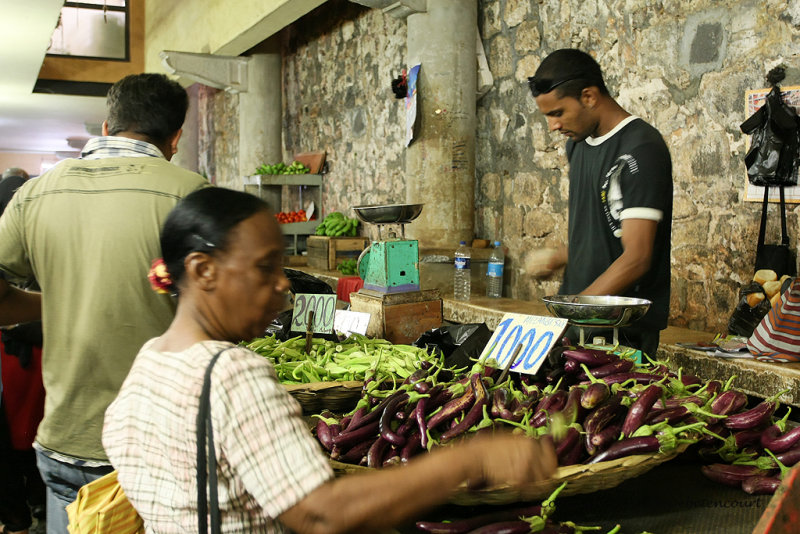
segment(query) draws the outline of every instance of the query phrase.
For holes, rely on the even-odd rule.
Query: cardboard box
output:
[[[332,237],[311,235],[307,239],[307,261],[309,266],[317,269],[326,270],[335,270],[338,264],[347,259],[357,259],[361,253],[366,247],[368,241],[366,237]]]

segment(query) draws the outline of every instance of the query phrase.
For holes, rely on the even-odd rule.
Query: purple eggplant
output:
[[[695,385],[702,384],[702,380],[698,377],[694,375],[686,374],[681,374],[681,383],[685,386]]]
[[[507,521],[490,524],[470,531],[470,534],[527,534],[531,532],[531,524],[525,521],[519,520]]]
[[[598,432],[590,434],[586,434],[585,442],[585,447],[588,454],[592,456],[607,449],[612,444],[616,441],[621,431],[622,422],[613,422]]]
[[[629,372],[634,366],[634,361],[627,358],[620,358],[619,360],[590,369],[592,376],[597,379],[616,374]],[[588,375],[584,370],[577,375],[577,379],[584,380],[588,379]]]
[[[630,406],[622,427],[622,437],[629,437],[644,423],[646,415],[661,395],[663,391],[662,387],[657,384],[652,384],[646,388]]]
[[[711,408],[711,412],[717,415],[727,415],[739,412],[747,403],[747,396],[742,392],[733,390],[729,390],[722,393],[712,401],[710,408]]]
[[[557,456],[558,464],[560,466],[566,466],[579,464],[584,456],[584,448],[579,435],[579,439],[570,447],[565,449],[561,454]]]
[[[628,372],[624,373],[617,373],[606,376],[599,379],[609,385],[633,381],[640,384],[647,384],[661,380],[664,377],[655,374],[640,372]]]
[[[398,391],[389,396],[381,401],[377,406],[357,420],[356,420],[355,416],[348,426],[347,433],[355,430],[361,427],[378,421],[383,413],[386,406],[395,398],[401,395],[408,395],[403,391],[398,389]]]
[[[326,450],[331,451],[333,447],[333,437],[331,427],[323,418],[319,418],[315,430],[317,438],[322,445]],[[321,414],[324,417],[332,417],[331,413],[326,411]]]
[[[789,467],[800,463],[800,445],[796,445],[796,446],[782,453],[776,454],[776,458],[785,466]]]
[[[581,372],[580,361],[570,359],[566,359],[563,365],[564,372],[567,374],[575,374]]]
[[[375,421],[365,426],[362,426],[354,430],[349,429],[332,438],[333,445],[343,448],[350,447],[362,441],[375,437],[379,432],[379,421]]]
[[[759,444],[762,438],[762,431],[758,429],[745,429],[732,433],[734,444],[737,450],[740,450],[751,445]],[[772,451],[776,453],[785,451]]]
[[[414,410],[413,417],[417,425],[417,430],[420,436],[420,444],[422,448],[427,449],[428,439],[427,433],[426,412],[427,402],[429,398],[423,396],[417,403]]]
[[[566,403],[568,398],[568,393],[563,390],[557,390],[552,393],[542,398],[536,407],[531,421],[534,428],[538,428],[545,425],[548,419],[548,415],[562,410]]]
[[[600,431],[618,415],[623,408],[619,396],[613,395],[607,400],[588,414],[583,423],[584,429],[587,433],[595,433]]]
[[[777,407],[776,403],[767,401],[763,401],[754,407],[748,410],[730,415],[724,421],[725,426],[733,430],[740,430],[758,427],[768,422]]]
[[[590,349],[572,349],[570,350],[564,350],[563,355],[567,358],[576,361],[589,367],[596,367],[610,363],[618,360],[619,356],[613,353],[604,352]]]
[[[367,455],[367,466],[376,468],[382,466],[386,452],[390,448],[390,443],[381,437],[379,436],[372,444],[368,450]]]
[[[652,425],[658,423],[665,422],[670,425],[683,421],[692,413],[686,406],[678,406],[660,410],[652,410],[645,420],[646,424]]]
[[[581,404],[581,398],[583,393],[583,389],[579,387],[571,387],[567,394],[567,398],[562,408],[559,412],[563,418],[564,424],[570,425],[581,419],[584,410]]]
[[[421,521],[416,523],[416,529],[433,534],[466,534],[478,528],[495,523],[509,521],[517,520],[521,517],[527,517],[541,515],[541,505],[530,506],[483,514],[469,518],[456,520],[451,522],[433,522]]]
[[[398,447],[404,446],[407,438],[391,429],[391,423],[399,407],[408,400],[408,395],[404,392],[402,395],[392,396],[392,399],[384,408],[383,414],[379,417],[379,429],[381,437],[389,443]]]
[[[670,397],[666,399],[659,398],[654,405],[654,408],[661,409],[669,409],[685,405],[689,403],[699,406],[703,406],[707,400],[697,395],[692,395],[690,396],[684,396]]]
[[[735,487],[740,487],[742,482],[746,479],[753,476],[761,476],[769,474],[769,472],[752,465],[739,465],[719,463],[712,464],[701,466],[702,473],[708,478],[716,482]]]
[[[605,451],[601,452],[592,458],[588,463],[596,463],[604,461],[608,461],[632,455],[658,452],[660,447],[660,443],[658,438],[654,436],[646,436],[644,437],[638,437],[622,439],[613,443]]]
[[[344,463],[355,464],[359,464],[366,456],[371,446],[374,442],[374,440],[365,440],[355,445],[348,450],[340,454],[338,458],[333,458]]]
[[[512,397],[510,391],[506,388],[501,387],[495,390],[492,396],[492,406],[490,412],[491,415],[496,418],[510,419],[511,413],[509,406]]]
[[[418,432],[413,432],[408,438],[406,444],[401,448],[399,456],[401,462],[406,463],[414,455],[422,449],[421,436]]]
[[[715,380],[710,380],[706,385],[705,389],[705,393],[709,398],[719,393],[722,388],[722,382]]]
[[[774,453],[785,452],[800,443],[800,426],[794,428],[782,434],[780,427],[776,425],[771,425],[760,434],[760,443],[763,448],[768,449]]]
[[[471,407],[474,403],[475,397],[475,392],[471,386],[460,396],[447,402],[442,409],[442,410],[431,416],[427,423],[427,429],[432,430],[439,425],[443,423],[448,422],[458,415]]]
[[[590,410],[596,407],[610,397],[610,388],[603,382],[595,382],[597,383],[590,384],[582,394],[580,399],[580,403],[583,408]]]
[[[465,432],[480,421],[483,416],[483,408],[488,402],[488,393],[480,375],[475,373],[471,380],[471,385],[475,395],[474,403],[463,419],[456,425],[443,433],[440,438],[441,442],[444,443]]]
[[[569,427],[563,437],[555,443],[555,447],[556,455],[560,457],[564,454],[579,441],[580,435],[580,431],[574,427]]]
[[[779,476],[753,476],[741,481],[741,487],[747,494],[758,495],[774,494],[782,482]]]

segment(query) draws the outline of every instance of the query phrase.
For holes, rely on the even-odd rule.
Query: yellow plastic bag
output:
[[[75,501],[66,507],[69,521],[68,529],[71,534],[137,534],[145,532],[142,519],[128,500],[117,480],[117,471],[112,472],[81,487]]]

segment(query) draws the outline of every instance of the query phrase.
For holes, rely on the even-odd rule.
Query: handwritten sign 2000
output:
[[[306,331],[309,312],[314,311],[312,330],[316,333],[330,333],[334,325],[334,318],[336,303],[336,295],[330,294],[298,294],[295,297],[291,331]]]
[[[496,328],[492,337],[488,343],[482,358],[493,359],[499,368],[504,368],[517,346],[521,344],[521,349],[514,364],[510,369],[514,371],[529,374],[535,374],[543,362],[548,352],[559,338],[567,323],[566,319],[515,314],[506,314]]]

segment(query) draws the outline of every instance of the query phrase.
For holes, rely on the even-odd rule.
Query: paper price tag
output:
[[[560,339],[568,323],[567,319],[509,313],[504,315],[502,319],[482,353],[480,359],[487,362],[494,360],[494,365],[503,369],[508,362],[518,344],[523,345],[514,364],[509,370],[527,374],[535,374],[541,366],[550,350]]]
[[[290,330],[304,332],[308,330],[308,322],[309,312],[313,312],[313,322],[311,330],[315,333],[328,333],[332,332],[334,325],[334,319],[336,303],[336,294],[297,294],[295,298],[293,314]]]
[[[335,331],[348,335],[354,333],[365,335],[372,314],[364,312],[357,312],[346,310],[336,310],[334,320],[334,327]]]

